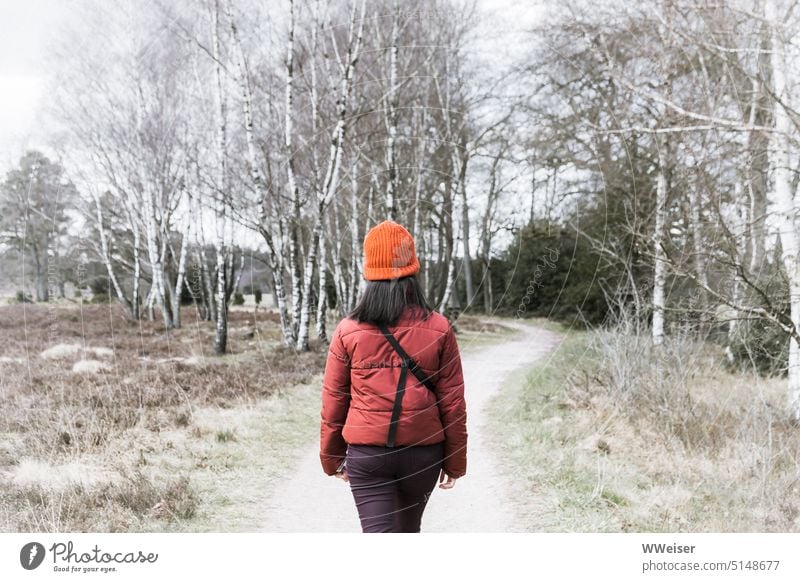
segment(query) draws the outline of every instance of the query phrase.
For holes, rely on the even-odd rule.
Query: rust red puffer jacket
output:
[[[344,319],[337,326],[331,341],[323,379],[320,456],[324,472],[332,476],[345,456],[347,444],[386,445],[387,437],[400,371],[401,359],[375,325]],[[405,351],[434,383],[437,392],[432,392],[411,373],[407,374],[406,387],[396,433],[395,445],[425,445],[445,441],[444,469],[451,477],[458,478],[466,473],[466,408],[461,360],[454,332],[448,320],[436,311],[423,320],[416,308],[407,308],[396,325],[388,327]]]

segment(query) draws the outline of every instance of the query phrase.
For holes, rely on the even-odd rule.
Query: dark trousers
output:
[[[392,447],[366,445],[348,445],[346,457],[346,467],[351,489],[364,533],[394,532],[419,533],[422,515],[430,495],[435,486],[442,467],[444,452],[444,443],[438,443],[433,445]]]

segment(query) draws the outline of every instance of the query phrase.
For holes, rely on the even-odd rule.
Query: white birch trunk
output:
[[[152,278],[151,282],[149,312],[152,320],[152,313],[153,305],[157,304],[161,312],[165,327],[169,330],[172,326],[171,316],[167,307],[163,268],[159,246],[156,220],[154,195],[151,188],[147,184],[147,179],[140,173],[143,190],[142,194],[144,203],[145,240]],[[137,121],[137,137],[141,146],[144,150],[141,139],[141,121],[143,105],[139,94],[139,107]]]
[[[278,307],[284,344],[288,347],[294,346],[294,337],[289,319],[285,285],[283,274],[284,264],[283,254],[276,248],[275,240],[273,236],[271,222],[267,214],[269,192],[261,175],[255,138],[253,134],[252,101],[248,68],[229,5],[229,16],[234,46],[234,53],[239,74],[238,79],[242,96],[242,111],[244,119],[245,135],[251,180],[260,198],[261,215],[258,230],[266,242],[268,250],[268,257],[273,280],[273,297]],[[279,217],[279,238],[283,237],[283,225],[284,217]]]
[[[161,312],[165,327],[169,330],[172,326],[172,318],[167,306],[163,267],[161,256],[158,246],[155,211],[153,197],[148,188],[144,195],[145,203],[146,240],[148,257],[151,266],[152,278],[152,301],[157,304]]]
[[[426,240],[425,247],[426,251],[423,256],[423,263],[425,274],[425,278],[424,282],[425,286],[425,296],[430,300],[432,296],[433,286],[432,261],[433,243],[434,233],[432,229],[428,229],[426,238],[424,231],[422,235]]]
[[[362,267],[361,262],[362,258],[361,239],[359,235],[358,190],[358,153],[353,162],[351,173],[351,245],[350,284],[348,288],[347,299],[347,311],[352,310],[355,305],[356,299],[358,295],[359,277],[362,271]]]
[[[234,266],[233,253],[229,253],[229,267],[228,280],[232,282],[228,290],[228,297],[230,295],[239,289],[242,276],[244,272],[245,262],[245,255],[242,253],[239,258],[239,266],[238,271]]]
[[[427,112],[424,108],[422,112],[421,130],[421,134],[418,141],[416,154],[417,158],[417,174],[416,178],[412,234],[415,238],[420,236],[421,218],[421,211],[420,207],[422,196],[422,189],[423,167],[425,163],[426,142],[427,134]]]
[[[133,318],[134,314],[133,305],[124,293],[116,276],[110,254],[107,236],[105,230],[100,199],[92,194],[95,205],[97,225],[101,247],[101,256],[111,282],[114,288],[118,301],[124,304]]]
[[[292,313],[291,334],[292,340],[297,341],[303,306],[301,305],[303,298],[301,286],[301,277],[299,251],[300,203],[294,165],[295,159],[292,140],[294,130],[293,126],[294,48],[295,22],[295,5],[294,0],[290,0],[290,23],[287,44],[286,69],[285,118],[285,151],[287,159],[287,182],[292,212],[288,227],[289,268],[292,288]]]
[[[667,177],[667,154],[664,150],[667,146],[663,144],[658,144],[658,167],[656,191],[656,203],[655,230],[653,239],[655,260],[654,269],[652,300],[652,340],[655,345],[663,344],[664,334],[664,322],[666,275],[666,257],[663,247],[666,223]]]
[[[131,315],[134,320],[140,319],[141,315],[141,233],[139,220],[128,201],[122,196],[121,202],[128,221],[128,225],[133,235],[132,255],[133,253],[132,276]]]
[[[447,277],[443,295],[439,307],[439,311],[444,314],[446,314],[453,291],[455,280],[456,254],[457,244],[453,244],[451,254],[447,256]]]
[[[748,223],[748,201],[744,199],[742,183],[738,178],[734,185],[735,223],[732,230],[736,246],[736,253],[735,262],[742,265],[746,264],[746,259]],[[732,346],[738,323],[739,311],[733,310],[732,318],[728,323],[728,344],[725,349],[726,359],[731,363],[735,362]],[[734,273],[733,277],[731,293],[733,304],[739,305],[741,301],[742,290],[744,283],[737,269]]]
[[[700,199],[700,194],[697,187],[690,187],[690,214],[692,238],[693,242],[695,274],[703,289],[698,290],[700,298],[705,293],[704,288],[708,286],[708,282],[706,268],[706,263],[704,255],[705,250],[703,239],[701,222]]]
[[[319,246],[319,284],[318,301],[316,319],[316,330],[317,336],[321,344],[328,343],[326,322],[328,301],[327,292],[327,246],[325,236],[321,236]]]
[[[297,337],[297,349],[303,351],[308,350],[311,303],[311,287],[314,268],[316,264],[319,241],[322,231],[324,215],[328,206],[335,195],[338,183],[343,152],[348,108],[354,70],[359,56],[362,40],[365,4],[362,0],[360,14],[357,25],[355,5],[351,17],[346,61],[341,63],[342,77],[338,102],[339,106],[336,125],[333,132],[327,170],[318,197],[317,213],[311,235],[311,241],[307,250],[302,293],[302,302]]]
[[[166,300],[166,289],[164,281],[163,264],[158,242],[157,220],[155,210],[155,195],[142,168],[143,162],[137,160],[137,166],[142,192],[144,207],[145,242],[152,275],[148,309],[151,320],[154,302],[159,306],[166,329],[170,329],[172,325],[172,319]],[[137,90],[136,95],[137,102],[135,123],[137,146],[141,152],[146,151],[143,138],[144,98],[141,90]]]
[[[472,305],[474,298],[473,280],[470,244],[469,240],[470,232],[470,225],[469,210],[466,186],[466,180],[467,166],[469,159],[468,153],[462,150],[462,154],[459,185],[462,211],[462,235],[463,265],[465,281],[466,299],[466,310]]]
[[[284,343],[287,347],[293,347],[294,343],[291,323],[289,317],[289,307],[286,300],[287,296],[283,271],[285,265],[282,251],[278,252],[274,245],[274,238],[269,230],[269,225],[262,224],[260,231],[267,242],[269,259],[272,273],[274,297],[277,306]],[[283,241],[283,228],[284,218],[278,219],[279,231],[279,240]]]
[[[200,263],[203,289],[203,299],[205,310],[204,316],[206,321],[216,321],[216,305],[213,282],[211,279],[208,260],[205,249],[206,243],[205,230],[201,219],[198,223],[198,229],[200,233],[200,240],[198,246],[198,259]]]
[[[420,283],[425,286],[425,282],[429,277],[429,271],[424,267],[425,263],[424,258],[428,251],[424,236],[422,235],[421,228],[422,213],[421,208],[423,176],[423,168],[425,164],[426,143],[427,135],[427,110],[423,108],[418,132],[419,136],[416,151],[416,175],[414,199],[414,207],[412,227],[412,234],[417,242],[417,253],[420,260],[421,272]]]
[[[398,54],[398,16],[397,4],[396,0],[393,4],[393,12],[392,27],[389,51],[389,89],[387,97],[386,116],[386,122],[388,131],[387,148],[387,166],[388,176],[386,190],[386,206],[388,218],[393,221],[397,221],[397,187],[398,179],[397,172],[396,149],[398,114],[397,60]]]
[[[221,355],[225,353],[227,348],[227,304],[226,281],[226,259],[223,235],[219,234],[221,230],[218,226],[215,246],[216,252],[216,267],[217,271],[216,292],[217,315],[215,329],[214,351],[216,355]]]
[[[331,263],[333,267],[333,278],[338,300],[338,308],[341,316],[346,315],[346,307],[349,303],[349,274],[346,275],[343,267],[344,263],[344,259],[342,255],[343,241],[343,237],[339,236],[333,236],[333,241]],[[332,217],[332,228],[334,233],[340,233],[339,211],[334,211]]]
[[[151,282],[151,285],[145,298],[145,307],[149,321],[155,321],[154,306],[154,288]]]
[[[133,233],[133,276],[132,287],[133,285],[131,304],[132,302],[132,317],[137,320],[140,318],[140,290],[141,268],[141,259],[140,255],[141,239],[140,227],[137,220],[131,217],[131,225]]]
[[[746,181],[749,205],[747,218],[749,242],[749,261],[743,262],[753,273],[759,270],[763,255],[764,245],[763,211],[761,209],[761,203],[763,199],[763,193],[759,187],[759,194],[754,186],[755,177],[753,143],[753,132],[746,132],[746,144],[745,151],[747,158],[745,166],[746,170]],[[751,83],[752,94],[748,119],[748,125],[755,126],[757,119],[757,111],[761,89],[760,80],[754,76]]]
[[[181,328],[181,297],[185,279],[186,262],[190,237],[191,222],[188,216],[185,218],[186,222],[184,228],[179,255],[176,283],[173,295],[173,317],[175,328]]]
[[[486,209],[481,222],[481,228],[479,239],[480,256],[483,267],[483,282],[482,280],[483,291],[484,313],[492,313],[493,301],[491,283],[491,252],[492,232],[495,209],[498,195],[498,187],[497,183],[498,179],[498,166],[503,153],[501,149],[491,165],[489,190]]]
[[[314,268],[316,264],[317,254],[322,227],[322,217],[318,215],[313,228],[305,265],[303,284],[303,298],[298,329],[297,345],[297,349],[301,351],[307,351],[309,348],[309,332],[311,309],[311,290]]]
[[[216,186],[219,190],[214,196],[216,272],[216,318],[214,348],[215,354],[221,355],[227,352],[227,319],[228,313],[226,267],[227,262],[225,240],[225,223],[226,219],[224,195],[226,186],[227,126],[227,108],[221,68],[221,51],[219,33],[219,2],[215,0],[212,22],[212,47],[214,59],[217,148],[217,181]]]
[[[798,330],[800,326],[800,268],[798,252],[800,248],[800,235],[797,230],[796,215],[798,209],[792,191],[792,178],[791,133],[793,125],[788,110],[791,105],[787,76],[789,71],[786,59],[787,41],[781,37],[778,29],[784,21],[778,14],[774,0],[765,0],[765,17],[771,29],[771,70],[773,82],[773,90],[776,100],[773,113],[775,131],[770,134],[770,155],[773,174],[772,201],[776,210],[776,215],[782,251],[782,260],[789,286],[790,314],[793,330],[790,338],[788,372],[788,394],[790,410],[796,422],[800,422],[800,347],[798,343]]]

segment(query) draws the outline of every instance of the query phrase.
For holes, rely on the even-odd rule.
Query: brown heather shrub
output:
[[[209,346],[213,330],[211,322],[193,323],[188,312],[184,317],[184,328],[164,333],[162,324],[155,322],[128,322],[116,306],[85,306],[80,317],[76,309],[20,305],[5,307],[0,326],[8,357],[23,357],[23,362],[2,364],[4,373],[0,377],[0,405],[5,413],[0,418],[0,431],[25,434],[26,454],[42,456],[55,452],[84,452],[101,446],[111,435],[147,421],[150,411],[169,409],[172,426],[188,427],[192,406],[211,405],[225,407],[267,396],[286,387],[306,382],[323,369],[326,353],[312,342],[312,352],[298,353],[274,342],[267,342],[244,351],[241,342],[231,341],[231,358],[156,362],[153,358],[189,358],[200,345]],[[95,374],[76,374],[71,372],[72,359],[42,359],[37,355],[52,344],[65,341],[64,333],[73,330],[78,318],[85,333],[81,340],[88,345],[113,347],[112,370]],[[231,312],[231,326],[252,323],[252,313]],[[275,326],[274,316],[260,313],[265,325]],[[49,324],[58,333],[48,339],[42,328]],[[24,306],[27,325],[22,325]],[[147,353],[148,360],[142,360],[141,353]]]

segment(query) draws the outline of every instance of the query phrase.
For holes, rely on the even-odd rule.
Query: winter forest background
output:
[[[415,235],[424,287],[431,302],[455,321],[464,316],[545,317],[591,332],[591,371],[576,368],[565,381],[575,390],[565,402],[580,409],[597,388],[629,406],[686,450],[726,462],[726,438],[758,449],[748,470],[767,516],[742,528],[797,528],[800,508],[788,500],[800,477],[796,430],[800,417],[800,78],[800,6],[785,0],[681,0],[532,2],[528,5],[454,0],[178,0],[151,2],[77,2],[70,23],[52,34],[46,54],[49,75],[38,118],[47,128],[35,149],[16,149],[0,184],[0,286],[9,303],[110,305],[119,321],[147,323],[150,335],[204,323],[203,343],[215,354],[232,353],[230,339],[275,336],[281,359],[296,358],[311,370],[325,349],[330,327],[359,297],[362,237],[371,226],[387,218],[403,223]],[[82,431],[52,412],[43,423],[62,446],[72,446]],[[710,360],[722,371],[707,402],[691,388]],[[268,315],[266,332],[233,316],[261,308]],[[755,378],[781,388],[779,400],[748,391]],[[19,306],[9,305],[2,324],[21,333]],[[742,401],[722,410],[713,402],[741,388]],[[34,311],[33,325],[50,326],[57,317]],[[2,365],[16,366],[13,352],[33,340],[19,338]]]

